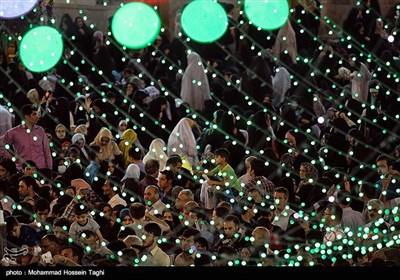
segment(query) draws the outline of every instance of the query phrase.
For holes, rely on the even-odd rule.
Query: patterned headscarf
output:
[[[306,182],[303,183],[308,183],[311,178],[314,185],[317,182],[318,178],[318,172],[317,168],[310,163],[308,162],[304,162],[300,164],[302,165],[300,166],[304,166],[306,170]]]

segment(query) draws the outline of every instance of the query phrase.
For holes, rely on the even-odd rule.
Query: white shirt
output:
[[[286,208],[279,214],[277,214],[272,222],[273,225],[278,226],[283,230],[286,231],[288,226],[289,221],[289,217],[296,212],[292,209],[288,208]]]

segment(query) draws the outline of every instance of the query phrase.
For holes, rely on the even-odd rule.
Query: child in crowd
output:
[[[206,183],[216,188],[217,192],[218,191],[224,192],[228,197],[236,196],[240,192],[242,188],[238,180],[234,170],[228,163],[229,158],[230,154],[228,150],[224,148],[217,148],[214,153],[215,157],[215,161],[217,166],[206,174],[210,177],[216,175],[222,179],[220,180],[213,180],[208,178]]]
[[[73,211],[75,215],[75,221],[72,223],[70,227],[69,232],[70,237],[74,240],[79,240],[81,233],[85,230],[91,230],[95,232],[98,238],[100,245],[104,239],[100,230],[99,224],[89,215],[89,211],[88,206],[82,203],[78,203],[74,205]]]

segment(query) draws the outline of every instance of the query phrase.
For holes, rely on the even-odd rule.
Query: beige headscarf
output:
[[[121,154],[121,152],[119,149],[117,144],[113,141],[113,137],[111,132],[108,128],[104,127],[102,127],[92,143],[90,143],[90,146],[99,146],[104,159],[107,160],[114,159],[116,155],[117,156]],[[110,140],[106,145],[102,144],[101,139],[103,138],[109,138]]]

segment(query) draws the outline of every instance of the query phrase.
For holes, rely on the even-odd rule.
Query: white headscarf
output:
[[[169,157],[173,154],[177,154],[180,156],[185,156],[189,161],[191,165],[197,161],[197,156],[196,141],[190,124],[193,120],[186,118],[182,118],[177,124],[171,133],[168,140],[168,146],[167,153]]]
[[[134,178],[138,180],[139,180],[140,174],[140,169],[137,164],[131,163],[131,165],[130,163],[126,169],[125,174],[122,179],[121,182],[128,178]]]
[[[196,52],[192,52],[187,55],[188,65],[184,73],[182,78],[181,89],[180,95],[183,102],[187,102],[192,110],[203,111],[204,107],[204,100],[212,99],[210,93],[210,89],[207,77],[204,71],[204,66],[201,57]]]
[[[151,159],[158,160],[160,164],[160,170],[162,170],[165,168],[168,157],[163,148],[167,146],[163,139],[157,138],[150,143],[149,150],[142,160],[144,164],[145,163]]]

